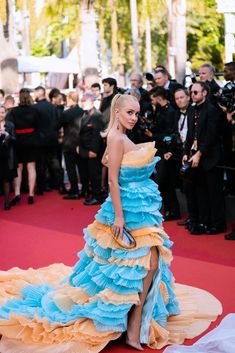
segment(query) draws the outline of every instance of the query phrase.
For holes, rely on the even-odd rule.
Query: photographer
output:
[[[155,178],[155,180],[159,186],[160,191],[163,199],[164,213],[164,217],[165,221],[180,219],[180,208],[176,193],[176,189],[180,164],[175,155],[175,150],[174,137],[177,131],[176,124],[175,110],[168,101],[168,92],[163,88],[155,88],[149,92],[153,104],[156,108],[151,129],[152,137],[155,142],[156,140],[157,155],[161,156],[161,159],[157,166],[157,172]]]
[[[183,155],[183,147],[185,143],[188,129],[188,114],[190,107],[190,96],[188,90],[184,88],[180,88],[175,91],[175,101],[178,108],[176,112],[177,135],[179,140],[178,144],[178,152],[180,160],[182,159]],[[188,175],[189,169],[187,164],[184,164],[180,170],[180,172],[182,179],[182,183],[183,191],[185,195],[188,212],[188,216],[185,220],[177,222],[178,225],[185,226],[189,231],[197,222],[198,218],[198,214],[197,205],[195,201],[195,190],[191,179]],[[181,146],[179,145],[181,141]]]
[[[159,67],[155,69],[155,74],[154,79],[155,83],[158,88],[164,88],[167,92],[167,97],[168,101],[172,104],[175,109],[176,107],[174,98],[174,94],[175,92],[178,88],[182,88],[184,87],[175,80],[170,79],[169,72],[164,68]]]
[[[230,171],[231,181],[233,182],[233,186],[235,189],[235,101],[234,99],[233,111],[228,113],[227,114],[227,119],[230,126],[233,138],[232,141],[233,141],[233,145],[231,151],[230,159],[231,165],[233,169],[230,169]],[[235,240],[235,227],[234,227],[231,233],[226,234],[225,237],[226,240]]]
[[[133,129],[127,132],[128,137],[136,144],[141,143],[152,141],[152,135],[151,131],[152,121],[153,116],[152,111],[149,110],[144,113],[144,116],[140,109],[140,113],[138,119],[138,120]],[[141,98],[141,94],[138,88],[133,87],[129,89],[125,92],[125,93],[136,97],[140,104]]]
[[[213,95],[217,93],[220,89],[220,87],[217,83],[214,78],[215,76],[215,67],[212,65],[208,63],[203,63],[199,68],[199,73],[200,81],[202,81],[206,82],[210,89],[209,95],[208,97],[212,104],[214,100]]]
[[[152,108],[150,99],[149,92],[143,88],[143,77],[142,75],[137,73],[133,73],[130,77],[131,88],[135,88],[139,90],[140,94],[139,105],[140,103],[140,115],[143,116],[144,116],[147,111],[152,111]]]
[[[219,137],[219,115],[218,110],[207,100],[209,89],[205,82],[199,81],[191,86],[191,97],[195,105],[191,107],[188,116],[188,130],[184,150],[183,163],[190,163],[191,167],[191,176],[193,185],[195,189],[196,199],[198,211],[198,223],[192,228],[190,233],[195,235],[206,234],[218,234],[226,231],[225,210],[225,206],[223,192],[223,169],[217,168],[221,159],[221,145]]]
[[[224,164],[229,168],[225,169],[227,179],[226,188],[226,194],[229,195],[235,196],[235,188],[234,173],[232,169],[230,169],[235,167],[233,153],[234,155],[234,129],[231,129],[231,123],[225,118],[224,131],[224,137],[223,141],[224,145]],[[225,117],[227,113],[231,113],[234,109],[235,95],[235,62],[225,63],[224,70],[224,77],[226,81],[228,81],[217,98],[219,106],[224,113]],[[228,119],[231,119],[230,115]]]

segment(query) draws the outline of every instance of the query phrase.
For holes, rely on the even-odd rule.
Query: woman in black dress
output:
[[[3,185],[4,201],[4,210],[10,210],[10,203],[9,199],[10,189],[10,184],[13,179],[17,176],[17,166],[15,158],[14,146],[15,138],[15,131],[14,124],[11,122],[6,120],[6,116],[7,112],[5,107],[1,105],[0,110],[0,167],[0,180]]]
[[[35,164],[38,150],[37,143],[38,116],[38,112],[33,108],[33,101],[31,96],[29,90],[24,88],[20,90],[19,101],[19,106],[12,109],[9,115],[8,114],[8,119],[14,123],[16,131],[16,151],[18,166],[18,175],[14,182],[14,188],[15,196],[13,200],[11,201],[11,205],[16,205],[21,199],[20,195],[20,191],[22,179],[22,175],[23,165],[25,164],[27,168],[28,176],[28,183],[29,191],[28,204],[34,204],[34,192],[36,180],[36,169]]]

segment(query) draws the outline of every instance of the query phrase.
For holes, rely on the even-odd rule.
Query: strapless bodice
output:
[[[139,148],[135,150],[130,151],[124,154],[120,170],[119,179],[119,184],[124,185],[127,183],[137,183],[142,182],[150,177],[154,170],[155,165],[160,158],[158,157],[154,157],[156,150],[154,146],[154,142],[146,143],[145,144],[137,145]]]
[[[125,153],[122,160],[121,166],[135,167],[135,168],[143,166],[146,164],[150,163],[152,161],[155,154],[156,153],[155,142],[145,142],[147,143],[137,144],[135,149]]]

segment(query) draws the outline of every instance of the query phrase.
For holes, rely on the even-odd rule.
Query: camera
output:
[[[191,80],[193,84],[197,82],[197,78],[195,73],[192,73],[190,76]]]
[[[180,174],[183,176],[189,171],[191,167],[191,163],[189,162],[184,162],[184,163],[180,169]]]
[[[117,87],[116,89],[117,93],[121,94],[125,94],[127,90],[126,89],[121,87]]]
[[[147,81],[154,81],[154,75],[152,73],[148,72],[145,73],[145,79],[146,77]]]
[[[139,129],[143,131],[147,130],[151,130],[152,126],[152,112],[150,111],[146,111],[144,117],[139,117],[138,124]]]
[[[222,88],[217,94],[214,94],[214,97],[216,97],[217,103],[223,107],[225,107],[228,113],[233,113],[231,112],[235,111],[235,84],[231,82],[232,83],[227,84],[226,87]]]

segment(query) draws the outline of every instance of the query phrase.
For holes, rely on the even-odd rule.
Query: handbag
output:
[[[113,234],[113,238],[118,244],[120,246],[123,248],[128,249],[132,249],[136,247],[136,241],[132,235],[125,229],[127,228],[123,228],[123,230],[122,237],[118,236],[119,237],[115,237]]]

